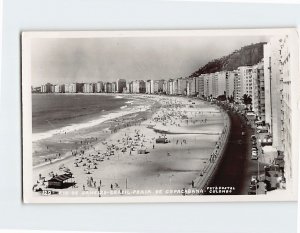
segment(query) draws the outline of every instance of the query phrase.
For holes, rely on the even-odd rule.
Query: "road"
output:
[[[231,195],[247,195],[251,177],[253,175],[257,175],[258,166],[261,173],[263,173],[264,169],[263,167],[265,164],[258,163],[258,160],[251,160],[251,152],[252,146],[251,139],[251,135],[254,134],[253,129],[247,125],[245,119],[236,113],[229,110],[228,112],[231,122],[231,131],[229,136],[229,140],[227,145],[219,168],[214,177],[208,187],[235,187]],[[242,131],[244,131],[246,135],[242,136]]]

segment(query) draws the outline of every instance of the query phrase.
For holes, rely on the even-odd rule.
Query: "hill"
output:
[[[209,62],[191,75],[190,77],[193,77],[198,76],[201,74],[218,72],[219,71],[231,71],[236,69],[240,66],[251,66],[256,64],[263,59],[263,45],[267,43],[265,42],[260,42],[262,43],[258,43],[245,46],[240,49],[235,51],[229,55],[223,57]]]

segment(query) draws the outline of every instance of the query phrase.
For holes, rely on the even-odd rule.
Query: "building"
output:
[[[154,94],[155,93],[154,89],[154,85],[155,81],[154,80],[150,80],[150,94]]]
[[[226,97],[226,71],[220,71],[222,72],[218,72],[214,73],[213,79],[212,82],[212,95],[215,99],[216,98],[220,96],[225,95]]]
[[[147,94],[151,94],[151,80],[147,80],[146,83],[146,92]]]
[[[137,81],[133,81],[132,86],[132,93],[145,93],[146,91],[146,83],[142,80],[135,80]]]
[[[173,79],[169,79],[167,82],[167,90],[166,94],[171,95],[173,95]]]
[[[155,90],[153,90],[155,94],[160,93],[164,92],[163,91],[163,86],[164,80],[156,80],[154,83],[154,88],[153,89]]]
[[[107,93],[112,93],[112,83],[108,82],[107,82],[105,83],[104,84],[104,92]]]
[[[123,92],[124,87],[126,87],[126,80],[124,79],[118,79],[116,82],[116,92],[121,93]]]
[[[52,89],[52,87],[53,85],[49,83],[48,83],[44,85],[41,85],[41,92],[44,93],[51,93]]]
[[[177,79],[175,79],[174,81],[173,79],[172,90],[173,95],[177,95],[178,93],[178,86]]]
[[[207,97],[212,97],[213,91],[213,83],[214,73],[209,73],[211,74],[204,74],[204,96]]]
[[[83,88],[84,84],[82,83],[71,83],[69,84],[65,84],[65,93],[79,93],[83,92]]]
[[[262,121],[265,122],[265,101],[264,72],[264,64],[265,63],[261,62],[252,67],[253,75],[253,88],[252,105],[252,109],[256,115],[257,119]]]
[[[117,83],[116,82],[112,82],[112,93],[116,93],[117,91]]]
[[[96,88],[95,89],[96,85],[97,84],[91,83],[84,83],[83,88],[83,93],[94,93]]]
[[[184,78],[181,77],[177,79],[177,94],[180,95],[186,95],[187,87],[187,80]]]
[[[204,79],[205,75],[204,74],[200,74],[202,75],[198,76],[198,95],[199,97],[203,97],[204,95]]]
[[[102,81],[100,81],[96,83],[95,88],[95,92],[98,93],[102,93],[104,90],[104,85]]]
[[[234,93],[235,91],[234,86],[234,82],[238,75],[238,72],[236,71],[227,71],[226,74],[226,97],[234,98]]]
[[[127,82],[126,85],[126,92],[128,93],[132,93],[132,82]]]
[[[64,93],[65,91],[65,86],[63,85],[58,85],[60,84],[54,86],[54,92],[57,93]]]
[[[285,163],[285,176],[291,179],[292,177],[292,168],[291,164],[292,156],[292,114],[291,91],[291,56],[293,56],[293,52],[297,52],[291,50],[290,46],[291,46],[290,38],[286,35],[281,41],[280,59],[281,77],[282,82],[281,89],[281,93],[280,97],[281,101],[281,140]]]
[[[278,150],[282,150],[281,133],[281,108],[280,110],[281,102],[280,98],[281,88],[280,63],[280,37],[272,37],[268,43],[264,45],[264,74],[265,96],[265,120],[273,139],[273,146]]]
[[[167,94],[168,90],[168,81],[164,80],[163,83],[163,93],[166,94]]]

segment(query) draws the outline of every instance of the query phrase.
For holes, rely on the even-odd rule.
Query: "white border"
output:
[[[253,201],[297,201],[297,177],[299,148],[297,147],[299,140],[298,130],[299,126],[297,119],[299,119],[299,111],[297,104],[300,95],[298,89],[299,85],[299,56],[298,52],[299,37],[296,29],[287,28],[281,29],[244,29],[222,30],[163,30],[131,31],[38,31],[22,32],[22,110],[23,116],[22,122],[23,150],[23,199],[25,203],[130,203],[153,202],[159,203],[162,202],[230,202]],[[295,41],[291,50],[295,52],[291,74],[292,84],[292,92],[291,94],[293,110],[292,121],[293,128],[292,137],[293,142],[292,151],[293,176],[291,191],[283,195],[272,195],[272,198],[268,195],[235,195],[213,196],[154,196],[148,197],[144,196],[134,197],[103,197],[99,198],[95,197],[48,197],[46,196],[34,197],[31,190],[32,184],[32,129],[31,88],[31,60],[30,47],[31,39],[36,38],[84,38],[115,37],[170,37],[203,36],[260,36],[284,35],[287,34]]]

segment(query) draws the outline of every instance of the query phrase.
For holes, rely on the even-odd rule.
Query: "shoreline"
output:
[[[69,131],[63,131],[60,129],[55,130],[57,133],[47,136],[38,140],[33,140],[33,159],[34,167],[44,166],[50,163],[48,162],[35,164],[34,160],[38,159],[39,157],[43,157],[43,154],[46,154],[44,150],[40,155],[35,153],[35,147],[41,151],[41,146],[47,147],[48,151],[48,144],[52,146],[53,142],[57,142],[53,144],[63,143],[65,140],[68,145],[70,140],[74,140],[74,138],[78,138],[78,134],[82,134],[86,136],[91,132],[96,131],[100,131],[104,135],[111,133],[111,129],[114,122],[120,119],[127,119],[134,118],[140,115],[143,115],[143,113],[149,111],[153,106],[157,105],[157,101],[149,100],[148,101],[146,106],[141,107],[141,100],[138,100],[133,107],[124,109],[113,110],[107,114],[100,116],[98,120],[94,120],[86,122],[80,123],[78,128],[73,128]],[[59,157],[52,160],[49,152],[49,158],[53,161],[60,161],[64,158],[70,157],[72,154],[60,153]],[[62,128],[71,127],[73,126],[67,126]],[[82,141],[78,139],[77,142]],[[79,147],[76,144],[75,147]],[[60,152],[58,150],[57,154]]]

